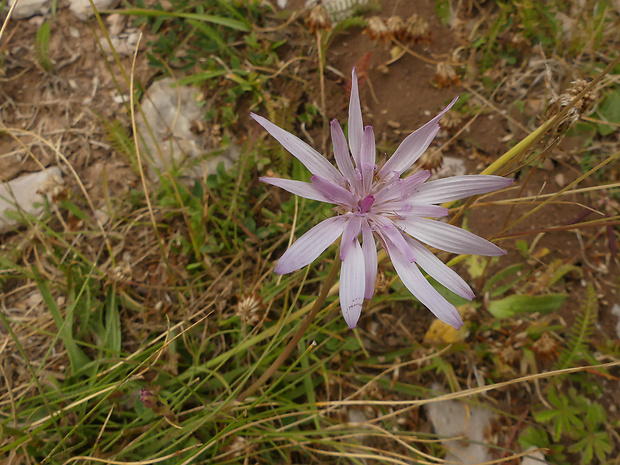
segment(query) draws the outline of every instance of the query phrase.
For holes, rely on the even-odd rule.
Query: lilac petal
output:
[[[351,185],[355,187],[356,175],[345,136],[340,125],[336,119],[332,120],[330,126],[335,160],[339,169]]]
[[[364,257],[365,271],[365,290],[364,299],[371,299],[374,293],[378,266],[378,259],[375,240],[371,229],[367,228],[362,230],[362,234],[363,240],[362,249]]]
[[[353,208],[357,203],[353,194],[348,190],[321,177],[315,175],[310,178],[312,184],[329,202]]]
[[[416,187],[425,182],[431,175],[429,170],[424,170],[415,173],[408,177],[403,179],[397,179],[393,181],[388,181],[384,187],[380,191],[375,194],[375,202],[380,203],[396,200],[405,200],[413,194],[417,192]]]
[[[416,256],[416,262],[421,267],[432,277],[438,282],[456,294],[470,301],[476,296],[467,283],[452,269],[446,265],[425,247],[412,238],[404,237],[413,250]]]
[[[434,118],[411,134],[404,140],[379,172],[379,177],[384,177],[393,172],[400,174],[410,167],[426,150],[434,138],[440,127],[438,123],[439,119],[453,106],[458,98],[458,95],[451,103]]]
[[[406,241],[400,229],[389,219],[383,216],[376,215],[372,219],[376,227],[375,231],[383,238],[386,243],[390,242],[411,262],[415,262],[415,256]]]
[[[371,126],[367,126],[364,131],[363,139],[360,156],[360,163],[359,167],[362,174],[362,187],[364,195],[370,194],[374,173],[376,158],[376,150],[374,132]]]
[[[492,243],[461,228],[434,220],[415,217],[411,217],[401,220],[397,220],[398,225],[409,235],[427,244],[445,251],[459,254],[491,256],[505,255],[507,253]]]
[[[349,109],[348,132],[349,145],[350,147],[352,156],[355,161],[358,168],[360,164],[360,153],[363,137],[363,123],[360,99],[359,96],[358,81],[355,67],[353,67],[352,74],[352,79],[350,100]]]
[[[340,283],[340,303],[342,312],[346,322],[351,329],[355,328],[360,316],[364,299],[365,285],[365,277],[364,256],[358,240],[354,239],[350,252],[349,252],[346,259],[344,259],[341,266]]]
[[[354,215],[348,215],[348,221],[344,229],[343,236],[341,241],[340,258],[343,260],[345,260],[348,254],[348,252],[352,244],[357,241],[357,238],[360,233],[361,229],[361,217]]]
[[[266,119],[251,112],[250,116],[255,120],[275,138],[281,145],[301,162],[312,174],[317,175],[336,183],[340,184],[344,184],[344,180],[342,176],[335,167],[330,164],[324,157],[311,147],[300,139],[292,134],[280,128]]]
[[[309,264],[322,254],[342,233],[347,222],[346,217],[338,216],[323,221],[311,229],[299,238],[284,254],[280,259],[274,270],[276,273],[282,275],[299,269]]]
[[[313,200],[331,203],[317,188],[310,183],[273,177],[260,177],[259,181],[281,188],[296,195]]]
[[[420,217],[434,218],[447,216],[449,213],[449,209],[436,205],[415,205],[405,202],[392,202],[381,206],[381,208],[376,210],[379,213],[385,213],[389,214],[391,213],[401,217],[415,216]]]
[[[411,200],[416,203],[439,203],[456,200],[478,194],[486,193],[498,190],[508,186],[515,180],[498,176],[486,175],[466,175],[452,177],[431,181],[424,184],[418,188],[418,192],[411,196]]]
[[[388,244],[388,251],[392,262],[396,271],[404,284],[415,297],[433,313],[436,317],[457,329],[463,325],[460,315],[454,306],[438,293],[423,276],[415,263],[411,263],[396,249]]]

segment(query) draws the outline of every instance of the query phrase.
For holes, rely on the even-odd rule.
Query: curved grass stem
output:
[[[302,324],[282,352],[263,374],[263,375],[238,396],[237,400],[242,401],[255,392],[272,376],[295,349],[303,336],[322,307],[328,295],[330,290],[336,279],[341,260],[338,255],[333,263],[329,273],[323,284],[321,291],[311,310],[307,315]]]

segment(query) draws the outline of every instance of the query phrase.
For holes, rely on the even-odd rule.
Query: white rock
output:
[[[490,411],[480,407],[468,405],[459,401],[444,401],[426,405],[426,411],[436,433],[441,439],[447,452],[445,461],[467,465],[478,464],[492,460],[487,447],[483,445],[485,440],[484,432],[489,426],[493,415]],[[460,437],[466,439],[450,439],[450,438]]]
[[[17,2],[17,4],[14,9],[11,17],[14,19],[20,19],[32,17],[32,16],[46,14],[49,10],[49,4],[50,0],[9,0],[8,7],[10,7]]]
[[[40,215],[43,211],[44,205],[44,195],[49,199],[53,188],[62,183],[62,175],[59,167],[51,167],[39,172],[31,173],[23,175],[8,182],[0,183],[0,232],[6,232],[15,228],[21,223],[18,218],[7,217],[7,212],[21,210],[26,213],[35,216]]]
[[[89,17],[94,16],[94,12],[92,8],[91,4],[89,0],[69,0],[71,12],[81,20],[85,20]],[[118,0],[92,0],[97,10],[104,10],[114,8],[118,2]]]
[[[533,451],[528,455],[523,457],[521,465],[548,465],[548,461],[545,461],[545,457],[543,453],[539,450],[534,447],[530,447],[526,452]]]
[[[454,176],[461,176],[467,174],[467,168],[463,159],[449,156],[444,156],[440,169],[435,172],[431,178],[432,179],[437,179]]]
[[[206,174],[215,174],[218,163],[222,162],[226,170],[230,169],[232,165],[240,156],[240,150],[233,144],[221,154],[214,157],[203,157],[214,147],[208,147],[205,136],[192,131],[192,125],[203,122],[206,109],[200,106],[197,99],[198,90],[189,86],[176,87],[173,78],[166,78],[152,83],[141,103],[143,116],[138,114],[136,121],[142,156],[151,158],[158,169],[162,172],[168,171],[173,163],[176,166],[186,165],[182,172],[187,181],[201,178]],[[158,179],[155,170],[149,169],[149,177],[154,180]],[[149,123],[147,128],[146,119]]]

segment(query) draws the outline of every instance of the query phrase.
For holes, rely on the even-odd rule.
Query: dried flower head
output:
[[[448,210],[439,204],[478,194],[495,191],[512,183],[512,179],[486,175],[459,176],[426,182],[430,176],[430,171],[419,171],[405,178],[401,177],[426,150],[439,130],[439,119],[456,103],[456,98],[434,118],[405,139],[385,163],[377,164],[374,130],[370,125],[364,128],[355,67],[352,72],[352,80],[348,127],[348,142],[337,119],[330,122],[336,167],[306,143],[260,116],[250,115],[275,138],[312,173],[309,183],[279,178],[263,177],[259,180],[307,198],[333,204],[336,216],[324,220],[299,238],[281,257],[274,271],[279,274],[290,273],[308,265],[321,255],[334,241],[341,237],[340,305],[348,327],[355,328],[365,299],[371,299],[374,293],[378,266],[376,240],[383,246],[400,278],[413,295],[441,320],[457,328],[463,325],[459,312],[425,279],[418,266],[449,290],[471,301],[475,296],[470,287],[455,271],[445,265],[420,242],[453,253],[493,256],[506,254],[499,247],[463,229],[432,219],[448,215]]]
[[[422,42],[426,42],[430,43],[430,27],[428,21],[422,17],[421,17],[416,14],[414,14],[408,18],[405,24],[404,33],[402,37],[402,40],[415,43]]]
[[[463,123],[463,117],[459,112],[455,110],[451,110],[446,113],[442,119],[442,129],[443,129],[451,133],[455,132],[462,127]]]
[[[445,62],[441,62],[437,64],[434,79],[440,89],[446,87],[453,85],[458,85],[460,82],[460,78],[457,74],[453,66]]]
[[[543,332],[539,339],[534,342],[531,347],[535,354],[538,359],[543,362],[549,362],[554,360],[557,358],[559,351],[559,346],[557,342],[548,332]]]
[[[374,41],[387,42],[389,38],[388,30],[382,18],[378,16],[374,16],[368,19],[367,26],[363,32],[364,33],[369,36],[370,39]]]
[[[252,326],[256,325],[262,317],[263,303],[262,299],[255,293],[252,293],[239,298],[235,311],[235,315],[239,316],[242,322],[247,325]]]
[[[400,16],[393,16],[388,18],[386,22],[386,26],[388,35],[388,37],[396,39],[401,39],[402,35],[405,30],[405,24],[403,20]]]
[[[319,4],[309,10],[305,23],[310,32],[314,34],[316,32],[322,29],[330,29],[330,22],[329,15],[326,9],[323,5]]]
[[[420,162],[422,170],[428,170],[432,174],[438,171],[442,167],[443,163],[443,154],[441,150],[435,150],[426,153],[420,157]]]

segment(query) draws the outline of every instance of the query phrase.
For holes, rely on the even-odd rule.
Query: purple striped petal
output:
[[[456,294],[470,301],[476,296],[468,284],[452,269],[446,265],[425,247],[412,238],[405,237],[406,241],[410,245],[416,256],[416,263],[438,282]]]
[[[344,230],[341,242],[340,257],[343,260],[345,260],[348,254],[350,248],[353,243],[358,240],[357,238],[361,231],[361,225],[362,221],[360,216],[354,215],[347,215],[348,221],[344,229]]]
[[[449,209],[436,205],[415,205],[405,202],[392,202],[387,204],[381,205],[380,209],[376,209],[380,213],[394,214],[401,217],[414,216],[421,217],[434,218],[447,216],[449,213]]]
[[[429,170],[424,170],[415,173],[408,177],[403,179],[397,179],[393,181],[388,181],[384,187],[379,192],[375,194],[375,202],[387,202],[395,200],[404,200],[411,196],[413,193],[417,192],[416,188],[427,180],[431,175]]]
[[[368,195],[372,186],[376,159],[376,150],[374,132],[371,126],[367,126],[364,131],[360,157],[360,170],[362,174],[362,187],[364,195]]]
[[[284,254],[280,259],[274,270],[276,273],[282,275],[299,269],[309,264],[322,254],[342,233],[347,222],[346,217],[340,216],[336,216],[323,221],[311,229],[303,235],[296,241],[292,245]]]
[[[266,119],[251,112],[250,116],[255,120],[275,138],[281,145],[301,162],[312,174],[320,176],[335,183],[343,185],[345,180],[335,167],[330,164],[324,157],[311,147],[300,139],[292,134],[280,128]]]
[[[364,299],[371,299],[374,293],[376,279],[378,268],[378,259],[375,240],[371,229],[367,228],[362,230],[362,236],[363,240],[362,249],[364,257],[365,271],[365,290]]]
[[[341,266],[340,283],[340,303],[342,312],[346,322],[351,329],[355,328],[360,317],[361,312],[364,299],[365,285],[365,275],[364,256],[358,240],[355,239],[347,256],[343,261]]]
[[[513,183],[514,179],[497,176],[487,175],[467,175],[446,178],[427,182],[418,188],[418,191],[410,199],[416,203],[439,203],[462,199],[474,195],[486,193],[498,190],[504,188]]]
[[[328,199],[314,186],[310,183],[273,177],[259,177],[259,181],[281,188],[296,195],[313,200],[316,200],[330,203]]]
[[[389,219],[383,216],[375,215],[372,219],[376,227],[375,231],[383,238],[386,243],[390,242],[411,262],[415,261],[415,256],[406,241],[400,229]]]
[[[397,249],[392,246],[388,245],[388,252],[395,269],[402,281],[409,291],[439,319],[452,326],[457,329],[463,325],[460,315],[454,306],[439,294],[423,276],[415,263],[410,263]]]
[[[335,160],[339,169],[352,186],[355,186],[356,175],[351,156],[350,155],[345,136],[340,125],[336,119],[332,120],[330,126]]]
[[[363,123],[360,99],[359,96],[358,81],[355,67],[353,66],[352,75],[351,91],[349,109],[348,134],[349,144],[352,156],[355,161],[358,168],[360,167],[360,153],[363,137]]]
[[[310,179],[312,184],[329,202],[353,208],[357,203],[356,199],[350,191],[319,176],[312,176]]]
[[[409,235],[427,244],[445,251],[458,254],[492,256],[506,255],[506,252],[492,243],[470,232],[452,225],[429,219],[414,217],[410,217],[402,220],[397,220],[398,225]]]
[[[393,172],[400,174],[410,167],[426,150],[434,138],[440,127],[438,123],[439,119],[453,106],[458,98],[458,95],[450,104],[435,117],[423,126],[408,136],[401,144],[379,172],[379,177],[385,177]]]

